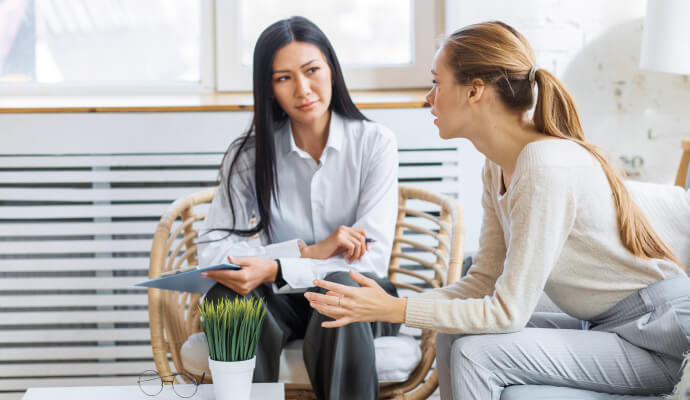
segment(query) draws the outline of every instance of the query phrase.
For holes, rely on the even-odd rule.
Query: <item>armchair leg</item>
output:
[[[389,395],[381,398],[384,398],[394,400],[421,400],[426,399],[437,389],[438,385],[438,379],[436,369],[434,368],[429,375],[424,383],[419,386],[415,390],[408,392],[397,392],[389,393]]]

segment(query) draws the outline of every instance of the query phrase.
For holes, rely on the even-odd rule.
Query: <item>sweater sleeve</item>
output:
[[[495,282],[502,270],[506,252],[506,248],[503,229],[498,218],[489,188],[494,184],[491,174],[491,166],[487,160],[483,169],[482,178],[484,188],[481,202],[483,211],[483,217],[477,254],[473,258],[473,264],[465,276],[454,284],[426,292],[415,296],[428,299],[432,298],[453,299],[480,298],[493,293]]]
[[[505,202],[507,213],[505,228],[509,230],[506,256],[502,272],[495,282],[493,293],[480,298],[429,299],[421,298],[408,298],[405,323],[409,326],[434,329],[442,332],[467,334],[490,333],[504,333],[518,331],[526,325],[535,307],[566,240],[574,224],[575,216],[575,199],[573,187],[567,169],[559,168],[527,169],[516,177],[509,191],[498,201]]]

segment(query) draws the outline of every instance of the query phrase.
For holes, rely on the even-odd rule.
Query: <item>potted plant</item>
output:
[[[217,400],[249,400],[253,373],[255,366],[255,353],[266,311],[263,300],[254,298],[237,298],[230,300],[226,298],[216,302],[206,300],[200,305],[201,323],[207,338],[209,350],[209,366],[213,380],[214,390]]]

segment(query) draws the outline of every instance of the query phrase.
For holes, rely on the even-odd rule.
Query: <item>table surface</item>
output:
[[[125,399],[140,400],[182,400],[173,391],[171,386],[166,385],[158,396],[148,396],[141,391],[137,385],[131,386],[64,387],[40,388],[29,388],[25,394],[22,400],[83,400],[120,400]],[[252,383],[251,400],[281,400],[285,399],[283,383]],[[190,400],[214,400],[213,384],[204,384],[199,386],[198,391]]]

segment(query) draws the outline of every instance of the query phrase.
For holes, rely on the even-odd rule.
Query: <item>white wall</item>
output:
[[[685,76],[643,71],[638,68],[642,28],[646,5],[645,0],[519,0],[486,0],[479,2],[471,0],[446,0],[448,8],[445,21],[447,33],[468,24],[490,20],[501,20],[513,26],[526,36],[535,50],[538,64],[559,76],[574,95],[586,135],[590,140],[604,148],[621,167],[626,167],[640,179],[663,183],[672,183],[680,157],[680,138],[690,136],[690,79]],[[643,158],[645,164],[638,170],[632,169],[620,160],[621,155],[629,159],[637,155]]]

